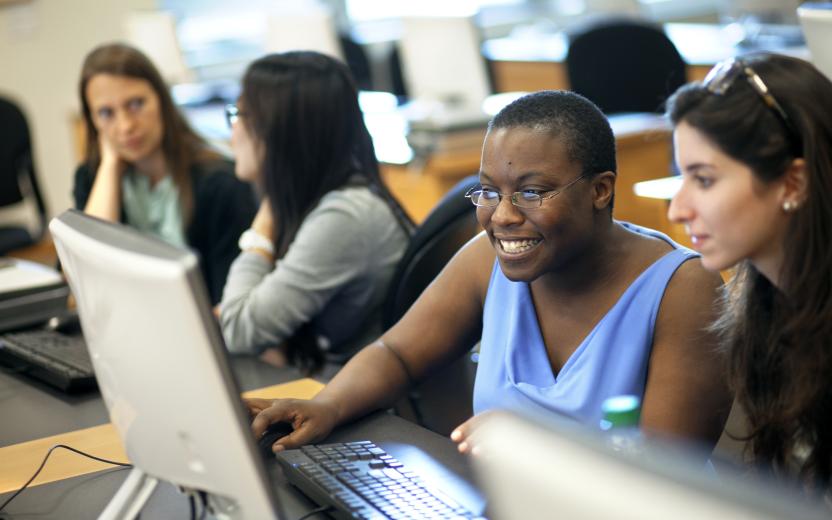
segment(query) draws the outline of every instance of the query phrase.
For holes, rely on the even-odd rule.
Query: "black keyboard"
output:
[[[300,449],[283,451],[277,454],[278,461],[283,467],[289,481],[319,505],[331,505],[334,509],[332,515],[337,518],[360,519],[467,519],[480,518],[440,491],[430,486],[379,447],[369,441],[304,446]]]
[[[75,392],[95,388],[96,384],[92,364],[84,339],[80,334],[68,335],[59,332],[46,330],[29,330],[15,333],[8,333],[0,336],[0,360],[16,372],[24,373],[41,380],[66,392]]]

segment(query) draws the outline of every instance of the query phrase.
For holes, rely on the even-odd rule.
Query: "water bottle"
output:
[[[637,455],[643,451],[643,439],[639,428],[640,416],[640,398],[633,395],[621,395],[608,398],[602,402],[603,418],[600,423],[601,429],[606,432],[608,445],[616,451]]]

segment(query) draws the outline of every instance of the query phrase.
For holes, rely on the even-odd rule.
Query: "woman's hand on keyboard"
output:
[[[281,423],[289,423],[292,427],[293,431],[282,437],[278,438],[272,446],[272,451],[279,451],[296,448],[306,444],[318,442],[324,439],[334,428],[337,423],[338,412],[336,408],[325,401],[313,400],[287,399],[270,400],[260,399],[245,399],[245,403],[253,416],[252,429],[256,438],[260,438],[272,424]]]

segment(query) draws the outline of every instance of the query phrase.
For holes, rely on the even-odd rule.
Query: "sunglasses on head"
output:
[[[724,95],[739,77],[745,78],[748,83],[764,102],[778,117],[786,128],[794,150],[800,152],[799,142],[799,135],[791,119],[760,76],[752,67],[742,60],[737,58],[732,58],[716,64],[708,73],[703,81],[703,86],[710,92],[716,95]]]

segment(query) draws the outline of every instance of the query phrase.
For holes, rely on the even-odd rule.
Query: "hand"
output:
[[[465,454],[477,455],[480,451],[480,447],[476,441],[475,431],[481,424],[485,420],[495,412],[487,411],[472,417],[453,430],[450,437],[453,441],[458,443],[458,451]]]
[[[250,227],[259,234],[271,240],[273,239],[274,225],[270,205],[267,198],[264,198],[256,215]]]
[[[125,169],[127,165],[125,161],[120,157],[116,149],[110,141],[105,137],[103,133],[99,133],[98,137],[100,154],[101,156],[100,167],[106,171],[120,175]]]
[[[335,407],[325,402],[312,400],[286,399],[271,400],[263,399],[244,399],[245,403],[253,417],[252,428],[255,438],[260,438],[270,425],[277,422],[285,422],[291,424],[293,432],[276,440],[272,447],[275,452],[299,447],[303,445],[323,440],[334,428],[337,423],[338,412]]]

